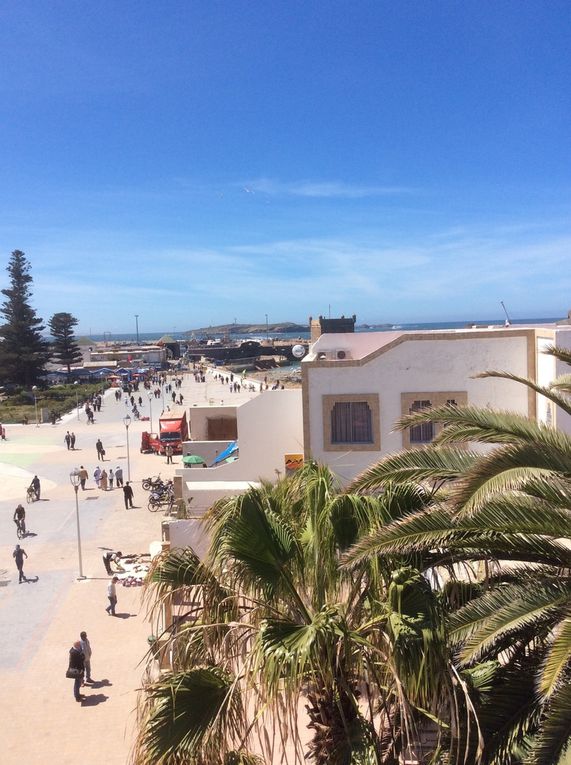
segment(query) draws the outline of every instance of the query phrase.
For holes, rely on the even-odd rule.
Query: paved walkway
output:
[[[98,492],[92,479],[78,495],[85,581],[78,581],[78,557],[74,491],[68,473],[83,464],[91,477],[97,464],[95,442],[100,437],[106,451],[106,468],[121,465],[127,479],[127,441],[122,419],[128,409],[109,392],[94,425],[87,425],[83,412],[78,422],[75,412],[56,425],[6,426],[8,440],[0,443],[0,594],[0,761],[4,765],[69,765],[125,765],[128,761],[135,728],[136,689],[140,686],[150,626],[140,604],[141,588],[118,588],[117,619],[105,613],[107,579],[101,557],[106,550],[120,550],[124,553],[148,552],[151,541],[160,540],[162,515],[147,512],[147,494],[140,486],[141,478],[159,473],[165,478],[172,476],[181,458],[168,467],[162,457],[140,454],[140,434],[150,423],[133,421],[129,429],[130,463],[136,509],[124,510],[122,490]],[[74,702],[71,680],[65,678],[69,647],[85,629],[93,648],[92,675],[97,682],[85,689],[86,700],[81,704]],[[249,393],[231,394],[209,376],[207,384],[198,384],[188,375],[182,389],[186,406],[211,400],[237,403],[253,396]],[[12,515],[19,500],[26,506],[26,526],[32,534],[21,542],[28,555],[24,570],[30,582],[19,584],[12,553],[17,540]],[[42,482],[42,499],[30,505],[25,504],[25,490],[36,472]],[[63,437],[68,429],[77,435],[75,452],[66,449]],[[153,399],[155,427],[162,403]],[[144,393],[143,415],[148,414],[148,397]]]

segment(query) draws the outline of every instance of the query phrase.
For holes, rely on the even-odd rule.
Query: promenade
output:
[[[122,419],[129,411],[123,402],[116,402],[112,390],[106,393],[101,413],[95,413],[95,425],[87,425],[84,413],[73,412],[55,425],[6,426],[7,440],[0,443],[0,662],[0,762],[4,765],[44,765],[51,762],[60,765],[125,765],[129,760],[136,723],[136,702],[144,667],[141,662],[147,650],[147,636],[153,631],[140,604],[142,588],[118,587],[117,618],[106,614],[108,579],[101,558],[106,550],[120,550],[124,553],[148,553],[150,543],[161,538],[162,514],[147,511],[148,494],[139,485],[143,477],[160,473],[163,478],[171,478],[181,459],[176,456],[171,467],[162,456],[140,454],[141,432],[149,429],[149,422],[133,420],[129,430],[129,452],[135,509],[125,510],[122,490],[98,491],[92,478],[97,462],[95,443],[99,437],[105,445],[105,468],[121,466],[127,481],[127,434]],[[93,649],[92,676],[96,682],[82,690],[87,698],[80,704],[74,701],[71,681],[65,677],[69,649],[82,630],[86,630]],[[244,391],[234,395],[209,375],[205,384],[196,384],[192,375],[186,375],[181,389],[187,409],[194,403],[238,403],[257,395]],[[23,569],[30,582],[20,584],[12,553],[17,540],[12,512],[19,501],[25,506],[27,530],[32,534],[20,542],[28,555]],[[76,580],[79,572],[74,491],[69,479],[70,471],[84,464],[90,475],[86,491],[78,493],[85,581]],[[26,489],[35,473],[41,479],[41,501],[26,505]],[[63,440],[67,430],[76,432],[76,451],[68,450]],[[153,424],[157,428],[162,401],[152,398]],[[148,394],[141,389],[143,399],[142,416],[149,415]]]

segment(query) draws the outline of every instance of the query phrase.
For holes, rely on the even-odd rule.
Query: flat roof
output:
[[[244,492],[252,488],[261,488],[261,483],[257,481],[225,481],[221,480],[215,481],[196,481],[188,480],[185,482],[188,490],[195,492],[201,490],[226,492],[230,494],[238,492]]]

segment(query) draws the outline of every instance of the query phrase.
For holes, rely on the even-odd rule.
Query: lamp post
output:
[[[136,325],[136,341],[137,347],[139,344],[139,336],[138,319],[139,315],[135,315]]]
[[[269,340],[269,328],[268,319],[268,315],[266,312],[265,316],[266,322],[266,340]]]
[[[76,519],[77,529],[78,558],[79,560],[79,575],[78,579],[84,579],[86,578],[83,573],[82,558],[81,542],[80,525],[78,499],[78,490],[80,483],[80,478],[79,471],[76,467],[70,474],[70,481],[73,486],[75,493]]]
[[[76,390],[76,394],[77,414],[77,419],[79,422],[80,418],[79,397],[79,396],[77,388]],[[74,383],[74,385],[78,386],[78,382],[77,379]]]
[[[129,443],[129,439],[128,430],[131,423],[131,418],[128,414],[122,419],[126,429],[126,440],[127,446],[128,478],[129,482],[131,480],[130,469],[130,460]]]
[[[36,397],[37,386],[33,385],[35,386],[32,386],[32,390],[34,398],[35,415],[36,423],[36,427],[39,427],[38,413],[37,402],[37,395]]]
[[[150,431],[152,434],[153,430],[153,426],[152,409],[152,402],[153,394],[149,392],[148,396],[149,400],[150,414]]]

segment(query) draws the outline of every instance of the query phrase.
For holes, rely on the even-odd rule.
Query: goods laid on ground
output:
[[[135,554],[124,556],[119,559],[118,564],[124,571],[116,574],[119,580],[119,584],[126,587],[141,586],[144,582],[150,567],[151,559],[150,554]]]

